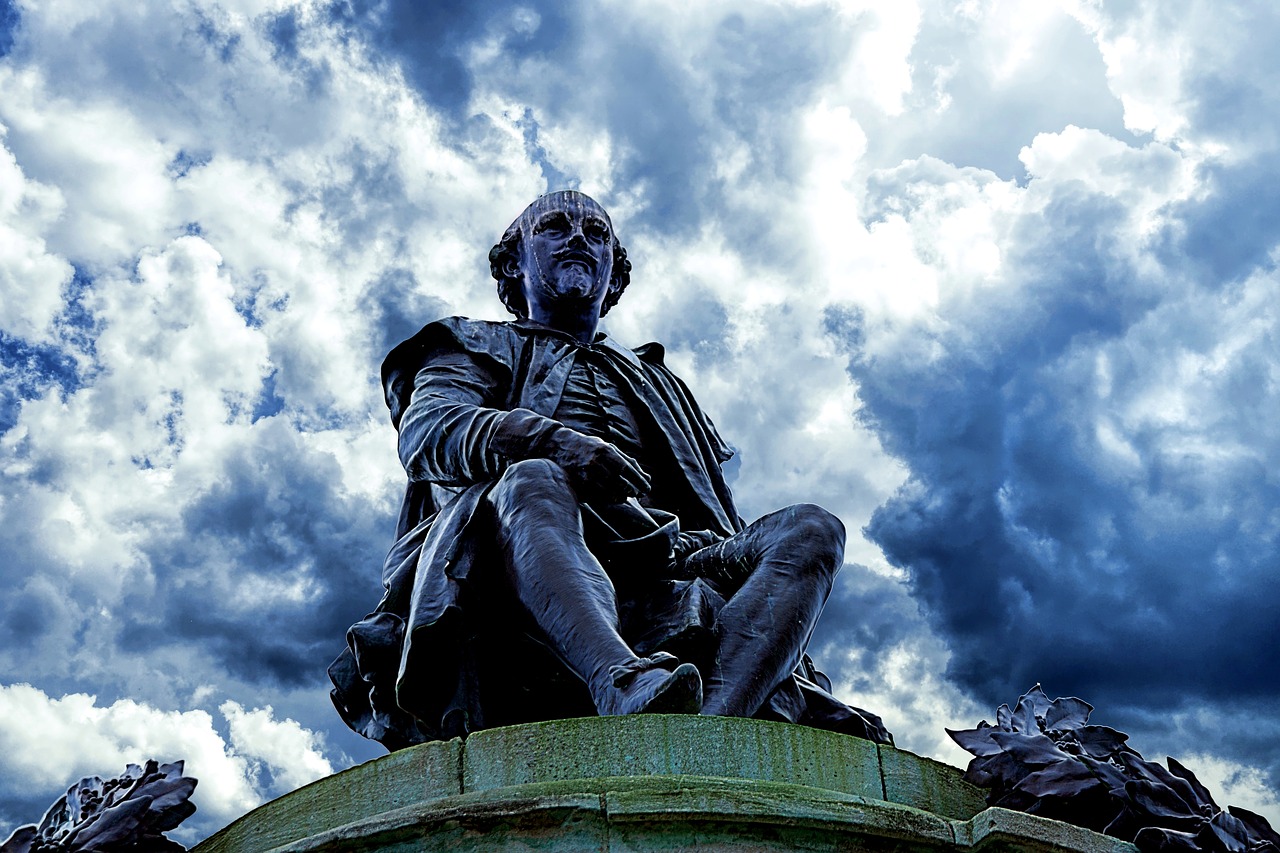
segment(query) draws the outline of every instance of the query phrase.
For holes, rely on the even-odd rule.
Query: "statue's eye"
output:
[[[557,214],[545,218],[539,221],[535,229],[535,233],[542,233],[546,232],[555,233],[562,233],[568,229],[568,219],[562,214]]]
[[[609,232],[607,226],[600,222],[593,221],[587,223],[584,229],[584,233],[593,240],[603,241],[609,238]]]

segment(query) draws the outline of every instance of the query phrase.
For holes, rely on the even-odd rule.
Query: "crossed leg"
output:
[[[717,649],[715,662],[704,680],[689,663],[667,672],[661,667],[676,663],[668,655],[640,659],[620,635],[616,590],[585,542],[578,499],[563,470],[550,461],[537,459],[516,463],[506,471],[488,495],[510,586],[561,660],[586,683],[601,715],[641,712],[700,712],[710,715],[751,717],[799,663],[842,562],[845,532],[838,518],[814,504],[800,504],[766,515],[736,535],[689,555],[684,569],[709,580],[728,595],[714,627]]]
[[[601,716],[641,712],[696,713],[701,709],[701,679],[695,666],[677,663],[669,654],[639,658],[619,634],[617,596],[612,582],[586,545],[577,497],[562,468],[549,460],[535,459],[517,463],[508,468],[486,498],[494,518],[500,551],[506,556],[506,576],[514,593],[562,661],[585,682]]]
[[[815,504],[800,504],[766,515],[736,535],[695,552],[686,560],[685,571],[708,579],[726,593],[727,602],[718,615],[714,630],[718,646],[714,667],[704,675],[704,715],[753,717],[776,687],[797,668],[842,562],[846,531],[838,518]]]

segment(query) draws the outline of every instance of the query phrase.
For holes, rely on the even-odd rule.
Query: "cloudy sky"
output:
[[[267,799],[382,751],[345,730],[329,703],[324,668],[342,647],[344,628],[373,607],[403,479],[375,376],[384,351],[427,321],[450,314],[501,320],[485,254],[504,228],[539,192],[580,187],[607,206],[635,265],[632,288],[609,318],[609,332],[631,346],[657,339],[739,454],[729,465],[740,507],[750,518],[798,500],[827,505],[852,531],[846,564],[812,647],[844,697],[881,714],[903,748],[964,764],[942,727],[969,727],[1039,681],[1050,695],[1080,695],[1149,758],[1177,755],[1228,801],[1280,818],[1280,634],[1280,123],[1280,15],[1269,0],[993,0],[418,2],[399,0],[0,0],[0,833],[39,814],[72,779],[146,757],[183,758],[200,782],[188,842]]]

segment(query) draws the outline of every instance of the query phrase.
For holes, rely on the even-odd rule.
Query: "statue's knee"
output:
[[[571,490],[567,475],[559,465],[547,459],[531,459],[517,462],[509,466],[501,476],[492,493],[494,498],[499,501],[508,499],[518,503],[535,499],[541,495],[559,495]]]
[[[517,462],[509,466],[500,478],[499,483],[509,488],[524,488],[552,484],[568,484],[567,475],[559,465],[548,459],[537,458]]]
[[[811,553],[832,556],[837,569],[842,561],[846,535],[845,527],[838,517],[821,507],[813,504],[798,504],[785,510],[788,516],[785,523],[789,533],[788,537],[794,546],[802,546]]]

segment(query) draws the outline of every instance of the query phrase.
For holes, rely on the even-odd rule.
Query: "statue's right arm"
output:
[[[399,422],[399,456],[410,479],[449,485],[464,485],[496,479],[510,463],[532,458],[547,458],[562,466],[576,485],[615,501],[649,491],[649,478],[637,463],[608,442],[574,431],[555,420],[521,408],[506,410],[494,407],[502,395],[499,381],[480,360],[465,352],[439,353],[417,371],[410,400]]]
[[[500,396],[499,380],[477,358],[466,352],[438,353],[416,373],[411,399],[399,422],[399,456],[410,479],[431,481],[445,485],[464,485],[496,478],[511,462],[530,457],[531,449],[562,424],[523,408],[507,411],[494,407]]]

